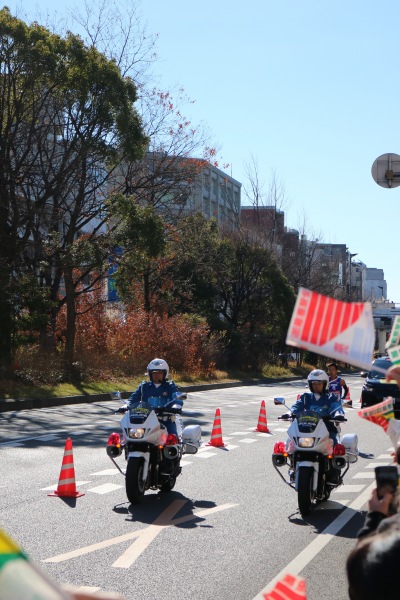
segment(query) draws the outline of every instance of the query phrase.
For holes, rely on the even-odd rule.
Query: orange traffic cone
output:
[[[76,487],[74,466],[73,462],[72,441],[69,437],[66,442],[64,454],[57,490],[47,495],[50,496],[66,497],[77,498],[83,496],[84,493],[77,492]]]
[[[220,410],[218,407],[216,410],[213,427],[210,441],[206,445],[218,447],[224,447],[225,445],[222,438],[222,432],[220,416]]]
[[[346,395],[343,402],[345,406],[352,407],[352,401],[350,397],[350,390],[348,387]]]
[[[257,427],[253,430],[256,431],[266,433],[271,433],[267,426],[267,418],[266,413],[265,402],[266,401],[262,400],[260,410]]]

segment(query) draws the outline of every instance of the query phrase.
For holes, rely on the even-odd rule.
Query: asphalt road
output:
[[[128,600],[174,600],[178,597],[190,600],[261,600],[263,591],[286,571],[306,578],[308,600],[346,600],[345,561],[364,519],[365,504],[374,481],[374,465],[390,463],[390,439],[381,428],[357,417],[362,380],[356,376],[346,376],[355,408],[347,410],[348,422],[343,425],[342,432],[358,432],[360,457],[345,476],[345,484],[333,493],[329,502],[323,503],[305,520],[298,514],[296,493],[282,482],[272,465],[271,456],[275,442],[285,439],[287,426],[276,418],[284,411],[273,403],[273,396],[284,396],[290,406],[305,387],[305,381],[231,388],[189,393],[183,415],[185,424],[201,424],[204,444],[198,454],[184,456],[183,470],[174,490],[168,494],[147,491],[142,505],[133,508],[126,499],[123,477],[108,458],[105,449],[109,433],[118,429],[117,402],[104,402],[0,413],[0,525],[21,544],[33,561],[58,582],[71,584],[82,589],[120,592]],[[67,438],[72,440],[77,491],[85,495],[75,499],[48,496],[57,486]],[[216,408],[220,408],[224,448],[208,446]],[[265,400],[269,434],[256,431],[262,400]],[[123,469],[124,461],[121,456],[118,461]]]

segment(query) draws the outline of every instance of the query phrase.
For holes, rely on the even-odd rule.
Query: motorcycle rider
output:
[[[304,392],[291,408],[293,416],[297,416],[305,410],[311,410],[318,413],[323,417],[334,416],[338,422],[344,420],[344,412],[341,401],[335,394],[329,394],[328,388],[329,378],[326,372],[319,369],[315,369],[310,372],[307,378],[310,392]],[[338,443],[337,434],[337,430],[333,422],[326,422],[327,429],[334,444]]]
[[[291,408],[292,415],[297,416],[306,410],[310,410],[318,413],[322,418],[334,416],[337,421],[343,421],[345,417],[340,398],[337,395],[329,394],[329,378],[326,372],[319,369],[315,369],[310,372],[307,378],[310,392],[304,392]],[[329,436],[333,441],[333,445],[338,444],[338,432],[334,423],[330,421],[324,421],[329,432]],[[330,480],[335,484],[340,482],[340,470],[333,468],[330,475]]]
[[[148,402],[149,398],[160,398],[162,401],[162,405],[166,405],[174,399],[174,394],[178,393],[178,388],[173,381],[168,380],[169,370],[168,364],[164,359],[156,358],[147,365],[147,372],[149,377],[149,381],[143,381],[135,391],[129,396],[129,406],[140,401]],[[167,416],[165,418],[161,418],[161,422],[166,426],[168,433],[177,435],[177,430],[175,422],[171,417]],[[183,407],[183,401],[177,398],[175,402]]]

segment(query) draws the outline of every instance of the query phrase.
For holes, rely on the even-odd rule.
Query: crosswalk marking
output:
[[[108,483],[88,489],[87,492],[91,492],[102,495],[110,492],[114,491],[123,487],[123,485],[119,485],[112,483]]]

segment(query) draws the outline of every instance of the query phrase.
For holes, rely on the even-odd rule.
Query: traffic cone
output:
[[[352,401],[350,397],[350,389],[348,388],[346,395],[343,402],[345,406],[352,407]]]
[[[76,498],[80,497],[84,495],[76,490],[75,475],[73,460],[72,441],[69,437],[65,445],[64,455],[61,468],[57,490],[47,495],[52,496]]]
[[[205,445],[209,446],[220,447],[224,447],[225,445],[222,438],[222,432],[220,416],[220,410],[218,407],[216,410],[211,437],[210,441]]]
[[[267,426],[267,418],[266,413],[265,402],[266,401],[262,400],[260,410],[257,427],[253,430],[256,431],[266,433],[271,433]]]

